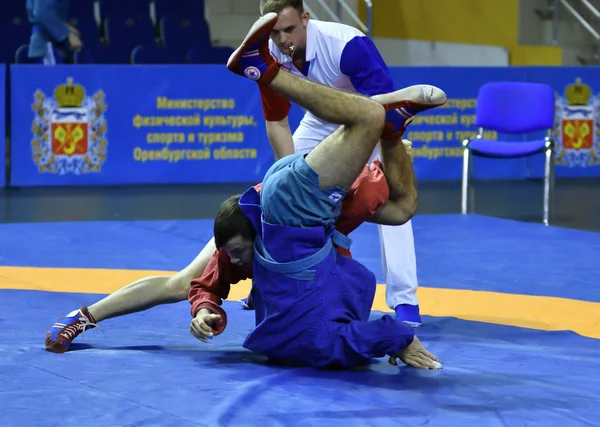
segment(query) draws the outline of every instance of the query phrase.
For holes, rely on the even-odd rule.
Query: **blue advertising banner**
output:
[[[5,91],[6,79],[6,68],[5,64],[0,64],[0,187],[4,187],[6,184],[6,147],[5,142],[6,130],[5,126],[6,108],[6,96]]]
[[[556,92],[556,116],[553,137],[557,143],[556,158],[556,174],[560,177],[581,177],[600,176],[600,67],[554,67],[550,68],[528,68],[528,80],[550,85]],[[538,162],[530,162],[530,175],[543,176],[543,166]]]
[[[462,154],[461,141],[466,138],[473,138],[476,134],[476,99],[479,87],[488,81],[527,81],[545,83],[551,86],[556,93],[556,117],[553,137],[556,143],[556,177],[569,177],[600,176],[600,67],[504,67],[500,68],[442,67],[393,67],[391,71],[396,87],[420,83],[434,84],[445,90],[449,98],[446,106],[420,114],[408,128],[405,137],[413,142],[415,161],[415,171],[419,179],[460,179],[462,171]],[[477,158],[474,162],[474,172],[477,179],[491,179],[539,178],[543,176],[543,154],[527,158],[504,160]],[[491,131],[484,134],[487,139],[507,141],[525,141],[545,137],[545,132],[526,135],[506,135]]]
[[[393,67],[391,73],[396,87],[404,87],[415,84],[429,83],[439,87],[447,93],[448,102],[442,107],[419,114],[409,126],[404,138],[413,141],[414,167],[418,180],[456,180],[462,178],[462,140],[477,136],[476,118],[475,113],[479,88],[488,81],[526,81],[526,69],[516,68],[407,67]],[[499,179],[525,177],[527,170],[525,159],[498,160],[479,158],[474,161],[475,178],[482,179],[494,178]],[[486,139],[523,140],[523,136],[499,135],[494,130],[483,134]]]
[[[274,160],[266,134],[259,92],[255,83],[231,73],[222,66],[56,66],[14,65],[12,69],[12,186],[42,186],[161,183],[259,182]],[[290,120],[297,123],[303,111],[296,107]]]
[[[29,65],[12,67],[11,179],[14,186],[131,184],[144,183],[180,183],[259,182],[274,160],[266,134],[259,92],[254,83],[233,74],[220,65],[116,66],[102,65],[49,67]],[[492,81],[533,81],[550,84],[556,92],[556,123],[553,134],[557,144],[557,176],[600,176],[600,69],[593,67],[483,67],[479,68],[447,67],[391,67],[396,88],[419,83],[429,83],[444,88],[449,98],[444,107],[421,113],[408,128],[405,137],[413,141],[414,167],[419,180],[456,180],[462,178],[462,140],[476,136],[476,110],[478,89],[485,83]],[[481,179],[510,179],[543,176],[543,154],[531,158],[502,160],[476,158],[474,165],[475,177]],[[517,142],[540,138],[544,135],[504,135],[488,130],[484,138]],[[289,119],[293,131],[304,113],[295,105]]]

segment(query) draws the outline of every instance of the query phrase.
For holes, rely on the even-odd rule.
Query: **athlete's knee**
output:
[[[379,137],[385,126],[386,114],[385,108],[379,103],[371,100],[371,101],[362,116],[363,122],[369,131],[373,132],[376,137]]]

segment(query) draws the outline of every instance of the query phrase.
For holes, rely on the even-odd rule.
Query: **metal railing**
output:
[[[334,13],[324,0],[317,0],[317,1],[329,16],[329,20],[330,19],[336,22],[341,22],[339,16]]]
[[[319,19],[310,7],[305,1],[304,3],[304,10],[308,12],[309,12],[310,16],[316,19]]]
[[[600,17],[600,11],[597,10],[589,1],[590,0],[581,0],[581,1],[597,18]]]
[[[337,22],[341,22],[340,17],[343,9],[348,15],[360,28],[364,32],[372,39],[373,15],[372,10],[373,8],[372,0],[363,0],[367,10],[367,22],[365,25],[361,20],[347,3],[345,0],[336,0],[336,11],[334,12],[324,0],[317,0],[317,1],[332,21]],[[305,2],[305,8],[315,19],[319,19]]]
[[[596,40],[600,42],[600,34],[576,9],[568,0],[554,0],[553,21],[553,41],[555,45],[559,45],[558,38],[559,16],[559,9],[561,4]],[[600,18],[600,11],[588,0],[579,0],[596,18]]]

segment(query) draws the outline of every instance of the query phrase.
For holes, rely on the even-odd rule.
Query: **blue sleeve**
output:
[[[349,77],[355,89],[360,93],[367,96],[371,96],[394,91],[394,85],[388,68],[375,45],[368,37],[363,36],[359,37],[357,36],[348,42],[344,48],[340,61],[340,68],[343,74]]]
[[[67,38],[70,32],[66,26],[64,20],[60,17],[57,8],[56,0],[35,0],[32,13],[33,17],[33,23],[41,26],[50,36],[54,42],[62,42]]]

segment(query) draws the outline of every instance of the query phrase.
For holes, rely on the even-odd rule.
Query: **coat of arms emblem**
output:
[[[70,173],[78,175],[83,173],[100,172],[107,155],[107,142],[106,137],[107,127],[104,114],[107,108],[103,91],[99,91],[91,97],[87,96],[84,87],[74,83],[72,78],[68,78],[66,83],[56,87],[52,98],[48,97],[40,90],[36,91],[32,108],[36,114],[32,126],[33,138],[31,142],[33,160],[41,173],[52,173],[62,175]]]

